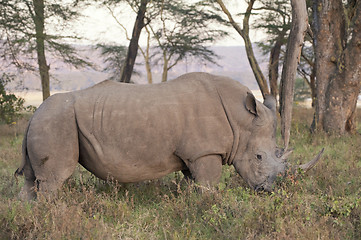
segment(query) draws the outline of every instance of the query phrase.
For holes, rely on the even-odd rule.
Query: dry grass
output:
[[[181,173],[171,174],[163,179],[135,184],[122,185],[100,181],[80,167],[61,189],[58,198],[51,201],[40,199],[36,202],[24,203],[17,200],[17,195],[24,180],[17,185],[13,177],[13,173],[19,164],[21,148],[22,133],[25,126],[21,121],[14,126],[0,126],[0,239],[361,239],[361,147],[361,135],[338,137],[321,134],[311,135],[308,130],[312,117],[311,110],[297,109],[292,134],[291,146],[295,148],[291,162],[304,162],[309,159],[322,147],[326,148],[323,158],[320,163],[305,176],[298,179],[286,178],[272,194],[256,193],[248,188],[232,167],[224,167],[219,189],[200,194],[193,185],[180,185]]]

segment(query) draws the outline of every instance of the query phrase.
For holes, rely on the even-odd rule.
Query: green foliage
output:
[[[5,87],[7,83],[11,81],[11,77],[5,74],[3,74],[0,78],[0,122],[4,122],[8,124],[12,123],[19,117],[19,113],[27,108],[24,107],[25,100],[11,93],[6,92]]]
[[[5,1],[0,1],[0,37],[3,42],[0,51],[0,56],[4,62],[15,65],[18,68],[36,71],[38,67],[34,65],[33,58],[37,48],[37,38],[35,22],[35,8],[42,6],[38,0],[36,5],[30,0],[7,0]],[[58,1],[52,0],[48,1],[44,1],[44,5],[42,10],[44,14],[45,29],[53,29],[52,33],[46,31],[43,37],[46,44],[45,51],[61,57],[64,62],[76,67],[91,66],[91,64],[82,57],[77,54],[74,47],[66,42],[68,40],[74,40],[79,38],[74,35],[67,35],[63,34],[65,30],[69,31],[70,27],[70,22],[76,20],[81,16],[79,12],[85,5],[85,1],[74,0],[66,1],[59,4]]]
[[[296,177],[290,174],[283,176],[282,181],[272,193],[257,193],[250,189],[232,167],[224,166],[220,188],[201,192],[194,184],[188,185],[181,181],[178,174],[170,174],[163,179],[131,184],[119,184],[113,181],[100,181],[80,166],[62,188],[57,198],[49,202],[43,199],[29,203],[20,203],[16,196],[24,180],[19,178],[20,184],[16,184],[13,173],[20,163],[21,153],[21,140],[12,141],[25,129],[25,121],[21,129],[16,129],[12,126],[0,125],[0,239],[361,239],[361,148],[361,138],[357,136],[345,136],[341,137],[329,136],[322,133],[311,135],[308,130],[313,111],[296,107],[294,120],[292,127],[290,145],[295,149],[290,163],[297,164],[311,159],[321,147],[325,147],[324,155],[316,167],[305,174],[301,173]],[[361,114],[356,119],[361,120]],[[361,125],[357,125],[360,132]]]
[[[309,86],[305,81],[305,80],[301,78],[297,78],[295,82],[294,101],[298,101],[302,102],[306,100],[307,98],[311,98],[311,91]]]
[[[217,40],[221,39],[229,34],[222,28],[215,29],[209,26],[226,22],[218,15],[218,13],[212,10],[205,1],[187,2],[179,0],[174,1],[166,0],[156,0],[148,2],[145,15],[145,25],[143,32],[147,34],[147,49],[141,50],[146,62],[149,63],[147,71],[151,74],[149,71],[150,65],[156,66],[163,64],[163,72],[162,81],[167,81],[167,72],[181,61],[189,58],[203,62],[209,62],[215,64],[218,57],[213,51],[209,49],[209,45]],[[139,9],[139,1],[131,0],[103,0],[102,3],[111,13],[123,30],[124,28],[123,24],[116,18],[116,9],[123,3],[127,3],[134,13],[138,13]],[[149,46],[154,46],[151,50]]]
[[[101,55],[104,59],[105,63],[107,64],[105,68],[103,70],[104,72],[108,72],[111,74],[110,79],[119,81],[121,77],[123,64],[124,64],[125,58],[127,53],[126,52],[127,48],[123,46],[117,45],[101,44],[97,44],[95,49],[99,49],[101,51]]]
[[[217,13],[206,7],[205,3],[201,2],[194,4],[184,3],[184,1],[152,1],[147,13],[152,21],[148,24],[153,33],[154,38],[158,44],[157,48],[161,51],[160,57],[165,53],[168,57],[169,65],[169,69],[186,57],[194,57],[201,60],[214,63],[217,56],[206,45],[224,37],[228,34],[226,31],[219,29],[213,29],[209,28],[209,24],[218,24],[226,22]]]
[[[280,41],[284,46],[287,42],[288,34],[290,29],[291,23],[291,6],[289,1],[279,0],[275,1],[269,0],[260,0],[261,7],[255,9],[254,14],[257,19],[253,25],[254,29],[262,30],[268,37],[263,41],[256,44],[262,49],[265,54],[269,53],[277,41]]]

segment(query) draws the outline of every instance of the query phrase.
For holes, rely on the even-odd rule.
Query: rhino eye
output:
[[[256,156],[258,160],[262,160],[262,155],[258,154]]]

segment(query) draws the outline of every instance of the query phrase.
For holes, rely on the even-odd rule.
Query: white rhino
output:
[[[273,97],[266,98],[264,103],[257,101],[248,88],[229,78],[202,73],[189,73],[169,82],[150,85],[136,85],[105,81],[87,89],[68,93],[56,94],[48,98],[37,110],[29,122],[23,142],[23,154],[22,163],[15,175],[25,174],[25,184],[21,193],[23,199],[32,199],[36,197],[36,192],[48,193],[56,191],[66,179],[70,177],[78,162],[100,179],[111,178],[123,183],[155,179],[176,171],[182,171],[186,177],[191,178],[201,184],[215,184],[220,180],[222,164],[233,165],[242,178],[254,189],[271,190],[273,182],[278,174],[285,171],[287,153],[281,156],[282,152],[276,145],[276,103]],[[320,155],[302,168],[308,169],[319,159]]]

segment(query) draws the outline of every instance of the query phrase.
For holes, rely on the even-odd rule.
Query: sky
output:
[[[129,42],[126,38],[125,30],[123,30],[112,16],[108,9],[92,6],[81,13],[86,17],[80,20],[78,24],[75,24],[75,31],[84,36],[86,40],[81,42],[87,44],[90,43],[115,43],[127,46]],[[131,35],[136,15],[128,6],[124,5],[116,9],[116,13],[119,22],[125,26],[129,35]],[[222,40],[215,43],[215,45],[224,46],[235,46],[244,45],[243,39],[241,37],[233,28],[229,28],[230,36]],[[237,12],[244,11],[247,6],[242,0],[241,3],[234,4],[231,6],[227,6],[238,23],[242,24],[242,18],[235,16]],[[250,35],[252,42],[260,41],[265,37],[260,31],[256,32],[251,30]],[[144,46],[146,43],[144,35],[140,39],[140,45]]]

